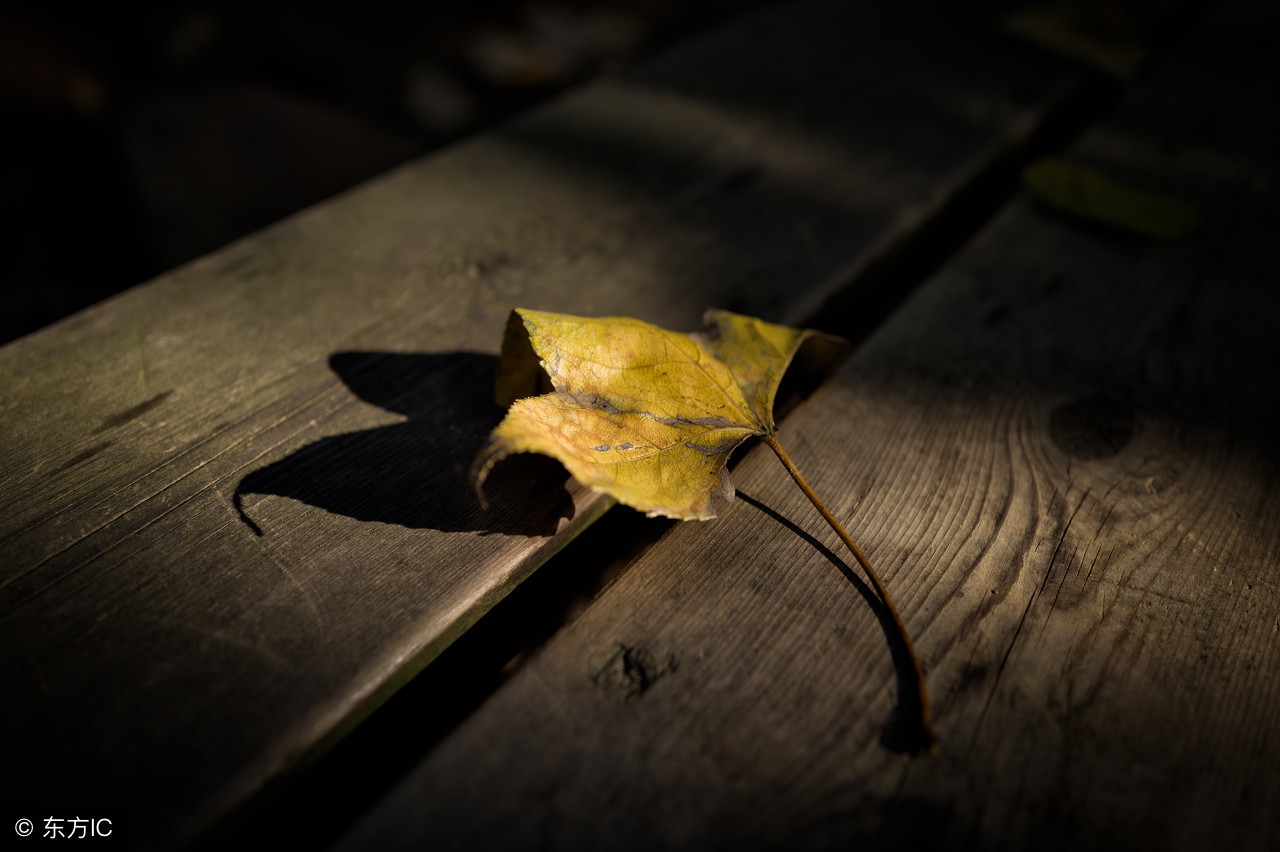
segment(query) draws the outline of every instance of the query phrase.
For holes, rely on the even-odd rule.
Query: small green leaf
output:
[[[1034,198],[1057,210],[1160,241],[1174,241],[1187,237],[1198,229],[1202,220],[1199,209],[1192,203],[1175,196],[1142,190],[1112,178],[1094,169],[1057,158],[1045,158],[1027,168],[1022,174],[1023,184]]]

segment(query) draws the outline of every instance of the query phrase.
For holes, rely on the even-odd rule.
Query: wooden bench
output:
[[[1018,198],[958,257],[932,278],[783,427],[782,438],[884,575],[917,641],[935,698],[940,750],[932,760],[895,753],[895,709],[903,688],[869,595],[840,545],[762,446],[733,472],[742,500],[714,524],[675,527],[427,758],[340,848],[498,848],[1271,849],[1280,844],[1280,758],[1280,517],[1277,257],[1277,129],[1256,122],[1256,106],[1278,67],[1261,46],[1279,22],[1273,7],[1230,3],[1070,152],[1070,158],[1147,187],[1194,198],[1207,215],[1203,231],[1183,244],[1163,245],[1073,221]]]
[[[846,306],[883,299],[884,269],[902,265],[932,225],[982,195],[1045,129],[1091,93],[1089,75],[999,36],[985,17],[919,5],[807,2],[749,16],[622,79],[596,84],[507,127],[406,167],[0,351],[3,516],[0,520],[0,720],[8,770],[41,802],[112,802],[127,810],[129,839],[146,848],[190,843],[258,804],[345,735],[606,509],[608,503],[555,477],[513,475],[491,514],[474,505],[465,469],[498,416],[487,390],[504,319],[512,306],[639,317],[690,329],[708,304],[783,321],[857,326]],[[1274,652],[1276,501],[1264,436],[1248,436],[1253,400],[1222,385],[1221,422],[1186,421],[1177,407],[1214,387],[1191,367],[1228,354],[1174,308],[1202,265],[1263,245],[1268,160],[1206,143],[1181,160],[1117,131],[1098,131],[1079,151],[1126,171],[1207,191],[1212,236],[1166,254],[1077,230],[1017,202],[871,339],[846,369],[786,422],[791,449],[888,578],[919,642],[938,702],[942,756],[915,762],[879,742],[893,705],[895,670],[872,608],[831,563],[843,564],[771,460],[750,453],[733,474],[745,499],[717,523],[676,527],[429,756],[348,843],[556,846],[801,842],[923,831],[1020,846],[1035,819],[1067,821],[1077,811],[1083,836],[1120,823],[1167,830],[1148,798],[1166,792],[1191,822],[1213,802],[1274,800]],[[1259,306],[1246,313],[1204,296],[1245,342],[1260,336],[1269,296],[1243,274],[1227,281]],[[1152,302],[1166,306],[1143,341],[1185,332],[1199,361],[1162,342],[1154,367],[1125,347]],[[1129,442],[1112,456],[1082,459],[1097,421],[1128,423]],[[1277,828],[1265,807],[1218,826],[1247,840]],[[1195,712],[1248,721],[1256,739],[1199,724]],[[1259,209],[1241,242],[1217,223]],[[1119,774],[1133,767],[1141,791],[1127,811]],[[1184,558],[1219,572],[1184,576],[1170,567]],[[1088,299],[1114,301],[1115,316],[1091,316]],[[1250,625],[1238,647],[1228,614]],[[1266,388],[1246,364],[1231,373]],[[1178,682],[1175,661],[1203,683]]]

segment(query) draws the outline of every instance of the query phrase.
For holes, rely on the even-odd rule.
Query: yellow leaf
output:
[[[814,373],[826,373],[848,349],[846,342],[819,332],[793,329],[722,311],[707,312],[705,331],[683,335],[625,316],[593,319],[517,308],[508,320],[495,385],[496,398],[511,407],[472,467],[477,494],[494,464],[511,453],[541,453],[559,460],[579,482],[653,516],[703,520],[715,517],[717,501],[733,499],[733,488],[725,467],[731,452],[747,438],[757,436],[772,449],[786,470],[863,568],[891,618],[915,672],[914,688],[902,699],[917,706],[921,747],[932,747],[934,739],[924,671],[902,619],[881,580],[849,534],[809,485],[777,439],[772,407],[784,372],[797,360]]]
[[[1112,178],[1094,169],[1057,158],[1045,158],[1028,167],[1023,174],[1023,184],[1035,198],[1058,210],[1160,241],[1172,241],[1188,236],[1199,227],[1201,220],[1199,209],[1193,204],[1175,196],[1142,190]]]
[[[749,437],[774,435],[773,402],[783,374],[798,355],[809,366],[829,369],[848,348],[843,341],[814,331],[793,329],[722,311],[708,312],[706,331],[692,334],[675,333],[632,318],[616,317],[593,319],[517,308],[508,323],[495,388],[499,403],[512,405],[473,467],[477,490],[496,462],[513,453],[534,452],[557,458],[579,482],[646,513],[681,519],[708,519],[716,516],[715,503],[733,498],[733,486],[724,467],[732,451]],[[539,386],[548,377],[552,392],[529,398]]]

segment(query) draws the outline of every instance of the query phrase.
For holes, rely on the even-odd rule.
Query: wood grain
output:
[[[124,801],[134,816],[131,839],[143,846],[180,843],[319,751],[421,667],[603,508],[601,501],[534,473],[516,477],[506,509],[484,516],[472,505],[465,467],[497,416],[486,391],[505,316],[514,305],[586,314],[627,313],[675,328],[694,327],[708,304],[782,320],[821,302],[866,258],[897,243],[992,161],[1023,141],[1079,82],[1077,74],[1000,42],[969,22],[919,16],[912,6],[813,1],[745,19],[627,77],[591,86],[507,127],[406,167],[0,351],[0,681],[5,684],[0,740],[8,772],[37,797]]]
[[[895,711],[904,675],[853,563],[765,448],[754,449],[733,473],[743,500],[710,525],[679,524],[425,760],[338,848],[529,849],[952,849],[1276,849],[1280,839],[1280,533],[1280,447],[1273,427],[1280,412],[1276,230],[1280,223],[1276,130],[1255,114],[1276,67],[1266,44],[1280,24],[1273,4],[1230,3],[1070,155],[1112,174],[1193,199],[1207,211],[1206,229],[1185,245],[1159,245],[1061,217],[1019,199],[911,300],[784,425],[780,440],[878,567],[915,637],[935,700],[940,753],[934,758],[903,754]]]

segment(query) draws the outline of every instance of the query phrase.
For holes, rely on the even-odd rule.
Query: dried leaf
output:
[[[626,317],[592,319],[517,308],[508,321],[495,389],[499,403],[511,406],[472,468],[477,494],[494,463],[508,455],[527,451],[558,458],[578,481],[646,513],[681,519],[714,518],[716,501],[732,499],[733,488],[725,468],[730,453],[748,437],[757,436],[771,448],[796,483],[862,566],[891,618],[914,671],[914,686],[903,701],[916,704],[921,747],[933,748],[932,720],[923,668],[905,626],[884,584],[848,533],[805,480],[778,440],[772,409],[783,374],[798,359],[816,372],[827,372],[847,350],[846,342],[817,332],[789,328],[722,311],[709,311],[704,332],[683,335]]]
[[[1132,35],[1132,28],[1122,4],[1109,0],[1070,0],[1045,6],[1030,7],[1014,11],[1002,20],[1006,30],[1056,53],[1084,63],[1122,80],[1131,79],[1146,61],[1147,51]]]
[[[595,319],[519,309],[509,319],[496,385],[498,403],[514,402],[473,469],[478,490],[495,462],[515,452],[541,453],[558,459],[578,481],[646,513],[681,519],[715,518],[715,502],[732,499],[733,486],[724,467],[732,451],[749,437],[774,435],[773,403],[781,377],[798,354],[809,363],[831,367],[847,348],[843,341],[814,331],[793,329],[722,311],[708,312],[705,332],[683,335],[625,316]],[[550,377],[551,392],[527,398],[540,390],[539,381]]]

